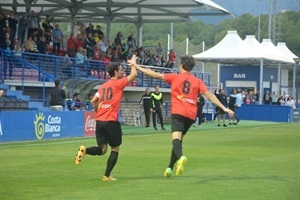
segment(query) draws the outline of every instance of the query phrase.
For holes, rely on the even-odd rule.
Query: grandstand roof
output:
[[[220,6],[210,0],[132,0],[54,0],[1,0],[1,6],[6,10],[16,9],[17,12],[25,12],[26,10],[35,10],[36,12],[40,11],[41,7],[44,7],[42,15],[49,15],[55,18],[56,21],[68,21],[68,22],[76,20],[84,22],[95,22],[104,23],[108,20],[115,23],[155,23],[188,21],[194,17],[201,16],[217,16],[230,14],[227,10]]]

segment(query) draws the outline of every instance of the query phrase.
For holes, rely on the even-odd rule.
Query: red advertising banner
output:
[[[84,114],[84,136],[93,136],[95,135],[96,125],[95,116],[96,118],[96,113],[93,111],[85,111]]]

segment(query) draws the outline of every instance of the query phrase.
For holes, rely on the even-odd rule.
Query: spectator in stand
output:
[[[55,24],[55,27],[51,34],[52,36],[53,46],[52,53],[55,55],[59,56],[60,52],[60,45],[62,42],[63,38],[63,34],[61,30],[59,28],[59,24]]]
[[[92,59],[94,54],[94,48],[95,44],[93,39],[92,37],[92,33],[87,33],[87,37],[84,41],[84,49],[88,50],[87,51],[87,55],[88,59]]]
[[[287,101],[289,96],[289,94],[287,94],[284,90],[283,92],[283,96],[282,94],[284,101]]]
[[[271,95],[271,97],[272,105],[276,105],[277,104],[278,96],[275,92],[274,90]]]
[[[104,65],[107,66],[108,66],[111,61],[112,61],[111,58],[112,56],[108,50],[105,55],[102,59],[102,62],[104,62]]]
[[[259,99],[260,93],[259,95],[260,91],[258,89],[257,92],[254,94],[255,98],[255,104],[259,104]]]
[[[20,52],[24,51],[23,47],[21,46],[24,46],[20,44],[17,38],[15,38],[14,41],[14,50]],[[17,54],[20,55],[22,54]]]
[[[77,50],[81,47],[82,49],[84,45],[84,41],[81,34],[78,34],[76,40],[75,47],[75,51],[79,51]]]
[[[159,42],[157,47],[156,48],[156,54],[159,55],[163,55],[164,47],[163,47],[161,42]]]
[[[15,18],[15,12],[13,11],[11,11],[9,15],[7,17],[10,29],[10,40],[13,44],[14,40],[14,39],[16,36],[17,29],[18,19]]]
[[[244,103],[247,104],[251,104],[255,103],[254,94],[253,96],[253,91],[249,91],[249,94],[247,91],[245,94],[245,98],[243,100]]]
[[[93,32],[97,32],[99,37],[102,36],[104,36],[104,34],[101,29],[101,26],[99,25],[97,25],[96,28],[97,29]]]
[[[38,31],[37,36],[39,41],[40,37],[42,37],[44,33],[44,32],[42,28],[42,17],[38,17],[38,24],[39,28],[37,29]]]
[[[122,46],[122,33],[123,32],[119,31],[116,36],[114,40],[114,45],[115,47],[120,46]]]
[[[285,101],[285,105],[290,107],[294,109],[296,109],[295,101],[294,100],[292,96],[289,96],[286,102]]]
[[[173,49],[171,49],[168,55],[168,59],[169,57],[168,62],[167,68],[168,67],[169,68],[173,68],[175,64],[176,60],[176,55]]]
[[[92,38],[95,44],[98,44],[100,40],[100,38],[97,32],[94,32],[93,37]]]
[[[130,33],[132,34],[127,38],[127,43],[130,43],[130,47],[131,45],[134,49],[136,46],[136,40],[134,36],[134,33]]]
[[[53,26],[49,23],[51,23],[51,19],[49,15],[46,15],[46,19],[45,20],[42,24],[43,30],[44,28],[44,33],[45,41],[47,45],[50,45],[50,42],[52,42],[51,33],[53,29]]]
[[[101,59],[101,52],[98,45],[95,45],[94,54],[92,60],[100,61]]]
[[[82,23],[78,21],[74,27],[73,32],[76,37],[79,35],[77,34],[81,34],[82,27]]]
[[[27,20],[26,13],[23,13],[21,18],[19,18],[18,29],[18,36],[19,42],[22,46],[24,44],[25,40],[26,31],[27,27]]]
[[[100,40],[98,44],[99,48],[101,53],[100,54],[101,57],[100,58],[101,61],[102,59],[106,53],[108,47],[108,43],[105,41],[105,37],[104,36],[100,36]]]
[[[84,55],[84,51],[82,47],[80,47],[77,52],[75,56],[76,60],[76,65],[79,66],[77,65],[83,66],[84,62],[87,60],[87,56]]]
[[[86,34],[89,35],[89,34],[93,35],[94,33],[94,27],[92,23],[89,23],[88,27],[86,28],[85,29]]]
[[[25,51],[32,53],[37,53],[37,49],[34,48],[35,44],[34,46],[34,40],[33,42],[32,36],[29,35],[27,38],[27,41],[25,43]]]
[[[35,52],[40,53],[38,50],[37,46],[38,42],[38,38],[39,37],[35,36],[34,35],[33,40],[32,42],[33,46]]]
[[[277,105],[279,105],[280,106],[285,104],[284,97],[282,96],[280,96],[277,101],[276,104]]]
[[[14,46],[12,42],[11,42],[9,38],[10,38],[10,36],[8,32],[6,32],[3,39],[1,39],[0,46],[2,49],[7,50],[9,51],[14,50]],[[9,55],[7,60],[8,62],[8,64],[4,64],[3,67],[3,73],[4,71],[3,75],[4,79],[6,79],[7,69],[7,65],[9,68],[9,79],[13,79],[12,78],[14,63],[11,57]],[[12,53],[11,51],[10,53]],[[5,60],[4,62],[6,62]]]
[[[30,15],[28,17],[28,33],[26,34],[31,35],[34,31],[39,29],[39,23],[38,18],[42,12],[43,10],[43,6],[38,14],[36,14],[34,10],[32,10]]]
[[[271,97],[269,90],[267,90],[263,98],[264,103],[265,105],[269,105],[272,100]]]
[[[0,35],[3,35],[4,37],[4,33],[7,32],[6,30],[7,26],[6,24],[7,20],[6,22],[7,18],[5,14],[4,14],[1,7],[0,8],[1,8],[0,11]]]
[[[45,37],[41,37],[39,42],[37,44],[37,49],[39,53],[44,54],[48,54],[47,49],[47,44],[45,40]]]
[[[67,41],[67,53],[69,57],[74,58],[76,53],[75,47],[76,45],[76,39],[74,35],[74,33],[70,33],[70,36]]]

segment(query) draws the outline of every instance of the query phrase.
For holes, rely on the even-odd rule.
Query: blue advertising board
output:
[[[70,137],[83,136],[83,124],[84,112],[54,112],[50,111],[46,112],[24,111],[2,111],[0,115],[0,142],[20,141],[49,139]]]

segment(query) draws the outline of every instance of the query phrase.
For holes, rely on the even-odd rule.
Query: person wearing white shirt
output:
[[[243,105],[243,101],[242,94],[240,92],[235,89],[233,90],[233,94],[231,94],[231,97],[235,97],[236,99],[235,105],[234,108],[234,118],[236,119],[236,123],[232,123],[236,125],[238,124],[240,120],[236,113],[236,110],[241,107],[242,103]]]
[[[286,106],[290,106],[291,108],[296,109],[295,102],[293,98],[291,97],[293,96],[289,96],[285,104]]]

